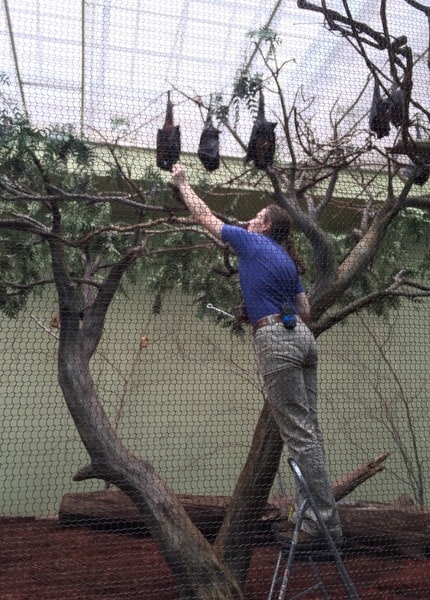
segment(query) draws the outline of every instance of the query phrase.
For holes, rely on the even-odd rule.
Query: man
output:
[[[340,542],[342,535],[338,514],[325,463],[323,440],[317,417],[317,352],[315,338],[306,325],[310,318],[310,306],[299,275],[299,269],[302,265],[290,234],[290,221],[286,212],[274,203],[262,210],[248,223],[246,228],[224,224],[191,188],[181,165],[177,164],[173,166],[172,181],[195,220],[213,235],[230,245],[238,256],[238,266],[241,289],[248,318],[252,326],[258,366],[264,385],[266,397],[278,426],[282,439],[299,466],[309,486],[322,517],[334,540]],[[299,537],[299,548],[311,550],[320,546],[323,541],[313,511],[309,509],[305,513]],[[303,498],[299,495],[296,501],[296,509],[301,505]]]

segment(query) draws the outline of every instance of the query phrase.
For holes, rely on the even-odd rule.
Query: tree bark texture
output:
[[[412,499],[407,496],[401,496],[391,504],[357,501],[338,505],[344,534],[349,547],[355,551],[374,553],[395,552],[403,556],[414,557],[422,557],[426,555],[430,542],[430,510],[414,506]],[[150,533],[135,504],[122,492],[111,490],[97,492],[65,494],[62,499],[59,512],[59,523],[65,527],[75,526],[84,522],[96,525],[98,530],[102,527],[137,531],[143,535]],[[192,521],[208,538],[212,539],[227,517],[229,505],[233,504],[233,499],[226,497],[179,495],[178,499]],[[273,529],[282,530],[282,523],[287,517],[293,498],[292,496],[273,499],[267,503],[259,520],[255,519],[253,533],[258,529],[258,535],[254,535],[254,547],[260,543],[276,543]],[[362,463],[333,484],[333,490],[337,499],[344,498],[359,485],[384,469],[384,464],[390,453],[386,452]],[[231,561],[232,570],[241,562],[237,559]],[[248,555],[249,546],[244,554]]]
[[[235,489],[215,544],[216,550],[222,561],[226,563],[238,581],[243,590],[251,558],[253,547],[255,543],[254,539],[262,513],[267,506],[268,497],[278,470],[283,445],[280,437],[279,430],[272,416],[269,406],[265,403],[259,418],[247,459],[236,485]]]
[[[59,366],[60,382],[66,401],[82,440],[89,454],[91,463],[75,476],[76,480],[99,478],[115,485],[124,492],[134,501],[145,523],[176,578],[180,589],[185,598],[195,598],[201,600],[240,598],[242,592],[227,567],[218,559],[211,546],[194,525],[176,496],[168,487],[149,462],[138,458],[127,451],[111,426],[96,395],[87,360],[75,349],[63,344],[59,356]]]

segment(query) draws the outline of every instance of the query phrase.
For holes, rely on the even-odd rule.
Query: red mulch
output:
[[[62,529],[56,520],[2,519],[0,523],[0,599],[5,600],[83,600],[104,599],[177,600],[178,592],[168,567],[150,538],[128,535],[123,532],[99,531],[85,527]],[[361,600],[430,599],[430,560],[346,554],[344,562]],[[275,545],[263,545],[255,549],[250,570],[246,600],[262,600],[267,598],[278,552]],[[330,563],[316,563],[332,600],[348,598],[334,565]],[[294,561],[287,597],[315,583],[311,567],[305,562]],[[319,591],[305,597],[313,600],[324,597]]]

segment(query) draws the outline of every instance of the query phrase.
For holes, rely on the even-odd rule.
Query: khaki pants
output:
[[[287,445],[290,456],[297,462],[310,489],[323,519],[333,537],[339,537],[341,533],[339,517],[326,467],[323,440],[317,417],[317,348],[314,336],[305,324],[299,320],[295,329],[287,329],[280,323],[271,324],[257,330],[254,335],[254,340],[259,372],[263,379],[265,395],[279,428],[282,440]],[[313,511],[309,509],[305,513],[302,529],[312,534],[318,534],[318,528]],[[296,501],[296,511],[304,499],[299,491]]]

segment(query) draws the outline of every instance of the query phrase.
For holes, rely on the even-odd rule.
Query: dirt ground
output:
[[[150,538],[134,536],[123,532],[98,531],[87,527],[62,529],[56,520],[4,519],[0,521],[0,598],[6,600],[80,600],[107,599],[174,600],[178,598],[178,592],[168,567]],[[361,600],[430,599],[430,559],[407,559],[396,556],[386,557],[347,553],[343,560]],[[255,547],[248,582],[246,600],[260,600],[267,598],[278,552],[277,547],[271,544]],[[310,563],[294,561],[287,598],[314,584],[316,580]],[[326,586],[329,597],[335,600],[349,598],[333,564],[319,562],[316,566]],[[311,600],[324,597],[322,591],[305,596]]]

